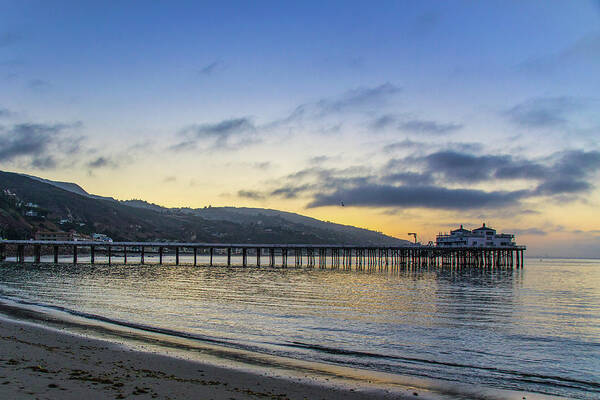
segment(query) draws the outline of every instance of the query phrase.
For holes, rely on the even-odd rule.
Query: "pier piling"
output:
[[[18,263],[25,263],[27,254],[34,263],[41,263],[43,249],[52,248],[54,264],[59,263],[61,248],[72,249],[72,264],[79,264],[78,254],[81,248],[89,249],[90,253],[89,263],[107,262],[98,258],[96,253],[106,254],[111,266],[113,251],[123,254],[123,264],[128,264],[128,258],[131,254],[140,256],[140,265],[145,263],[146,247],[150,247],[153,255],[158,247],[158,263],[163,266],[165,250],[175,253],[175,265],[180,265],[182,250],[184,255],[193,252],[193,266],[199,265],[198,254],[209,254],[209,266],[215,265],[214,254],[226,255],[226,266],[234,265],[234,255],[241,255],[241,266],[248,267],[248,254],[256,253],[256,266],[260,268],[263,249],[268,258],[268,267],[288,267],[288,256],[294,256],[294,266],[299,267],[320,268],[368,270],[394,268],[439,268],[520,269],[524,267],[524,246],[496,247],[444,247],[422,246],[363,246],[359,247],[342,245],[250,244],[161,243],[139,242],[114,242],[108,243],[86,242],[28,241],[0,240],[0,261],[14,260]],[[16,253],[10,253],[7,249],[16,249]],[[9,258],[8,254],[15,254],[15,258]]]

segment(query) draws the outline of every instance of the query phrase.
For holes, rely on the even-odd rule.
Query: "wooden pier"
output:
[[[204,265],[209,266],[220,265],[233,266],[306,267],[356,269],[409,267],[492,268],[523,268],[525,246],[497,247],[477,247],[393,246],[321,245],[303,244],[244,244],[196,243],[130,242],[1,240],[0,245],[0,262],[34,263],[111,264],[179,264]],[[262,264],[266,257],[267,263]]]

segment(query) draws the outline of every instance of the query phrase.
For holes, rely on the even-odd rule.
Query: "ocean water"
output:
[[[587,399],[600,398],[600,260],[546,259],[527,259],[523,270],[498,270],[415,268],[351,270],[330,269],[204,266],[142,265],[18,265],[8,263],[0,266],[0,297],[62,308],[78,313],[155,328],[169,329],[174,335],[180,333],[238,348],[281,356],[369,370],[565,397]]]

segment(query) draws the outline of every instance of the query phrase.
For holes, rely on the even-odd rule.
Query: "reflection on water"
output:
[[[114,266],[102,265],[6,265],[0,268],[0,294],[121,320],[227,340],[235,346],[281,355],[376,370],[574,397],[591,398],[600,396],[600,278],[600,261],[564,260],[539,261],[528,260],[525,270],[385,269],[359,271],[281,268],[244,268],[141,265]]]

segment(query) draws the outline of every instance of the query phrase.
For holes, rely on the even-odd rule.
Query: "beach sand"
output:
[[[409,389],[404,392],[379,390],[371,388],[329,385],[290,377],[271,376],[136,350],[108,341],[89,338],[17,320],[1,319],[0,324],[0,399],[147,399],[346,399],[373,399],[428,398]]]

